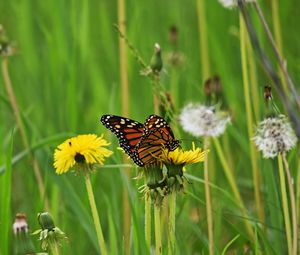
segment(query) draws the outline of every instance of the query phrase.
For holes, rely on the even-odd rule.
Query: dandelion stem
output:
[[[25,149],[30,150],[30,146],[27,135],[25,129],[24,123],[21,116],[18,105],[13,88],[10,77],[8,67],[8,60],[7,58],[3,58],[2,63],[2,71],[5,89],[6,89],[9,100],[15,116],[17,125],[19,128],[21,135],[21,136]],[[40,168],[38,162],[34,156],[32,152],[31,151],[30,155],[34,172],[36,178],[41,199],[45,201],[45,209],[49,211],[49,204],[48,199],[45,194],[45,185],[42,177]]]
[[[298,172],[297,176],[297,180],[296,187],[298,187],[297,190],[296,198],[296,202],[297,218],[297,222],[300,222],[300,187],[299,189],[300,185],[300,159],[298,159],[297,174]],[[300,240],[299,241],[300,243]]]
[[[251,41],[253,48],[258,55],[264,68],[269,75],[272,80],[280,98],[286,109],[294,126],[297,136],[300,140],[300,121],[299,117],[294,109],[293,102],[291,102],[290,98],[284,93],[282,83],[281,85],[280,77],[278,77],[277,72],[273,69],[272,63],[270,59],[263,50],[258,39],[257,35],[252,22],[246,9],[243,0],[238,0],[238,5],[240,9],[240,13],[241,13],[244,19]],[[297,94],[293,93],[292,94],[297,97]]]
[[[268,40],[269,40],[274,51],[280,67],[282,71],[284,77],[287,83],[291,93],[291,95],[294,99],[295,100],[298,107],[299,109],[300,107],[300,99],[296,90],[293,82],[287,70],[286,64],[276,44],[268,25],[266,21],[263,13],[261,9],[259,4],[255,1],[254,4],[256,10],[266,33]]]
[[[97,209],[93,192],[90,177],[90,175],[88,171],[86,171],[84,176],[85,178],[85,182],[87,190],[89,200],[91,208],[93,218],[95,226],[98,242],[100,249],[102,255],[107,255],[107,251],[106,246],[103,235],[100,220],[99,215]]]
[[[145,238],[147,246],[150,252],[151,244],[151,199],[150,195],[145,195]]]
[[[248,58],[249,68],[249,74],[251,90],[251,94],[253,102],[253,106],[255,118],[256,121],[259,121],[261,119],[260,114],[260,100],[259,100],[261,97],[260,92],[258,89],[258,85],[256,69],[255,60],[252,56],[253,56],[253,51],[252,46],[249,39],[247,37],[247,42],[246,48],[247,46],[247,52],[248,56],[251,56]]]
[[[219,141],[217,138],[214,138],[213,141],[216,148],[216,151],[222,164],[225,175],[233,192],[235,198],[240,206],[242,213],[243,218],[248,218],[248,216],[246,208],[244,203],[242,199],[233,174],[227,162],[223,151]],[[244,220],[245,226],[250,237],[254,239],[254,235],[253,230],[251,226],[247,220]]]
[[[120,35],[119,40],[119,45],[120,67],[120,71],[122,104],[122,116],[128,116],[129,112],[129,92],[128,79],[127,54],[126,43],[124,39]],[[123,193],[122,191],[123,197],[123,233],[125,244],[125,254],[130,254],[130,235],[131,215],[129,203],[128,198],[128,193],[127,189],[123,186]],[[125,24],[126,19],[125,14],[125,0],[118,0],[118,23],[119,29],[122,34],[126,35],[126,28]],[[125,171],[128,179],[129,180],[131,176],[131,169],[126,169]],[[123,158],[123,162],[127,164],[127,158],[124,154]]]
[[[169,236],[168,251],[168,255],[175,255],[176,253],[175,249],[176,241],[175,228],[176,220],[175,222],[176,210],[176,193],[174,190],[169,196],[169,231],[168,238]]]
[[[155,205],[154,208],[155,227],[155,232],[156,250],[156,255],[161,255],[162,253],[162,249],[161,232],[161,206],[159,205]]]
[[[60,254],[57,242],[55,240],[51,240],[49,243],[51,254],[55,255],[59,255]]]
[[[240,40],[241,54],[242,68],[244,91],[246,114],[248,134],[249,138],[253,136],[253,120],[252,116],[251,103],[249,89],[249,77],[248,73],[247,64],[246,43],[247,37],[245,29],[245,24],[244,24],[242,15],[241,13],[239,17],[240,25]],[[264,223],[264,211],[262,206],[260,190],[260,178],[258,169],[257,164],[257,155],[253,144],[249,143],[250,148],[250,152],[252,167],[252,172],[254,184],[255,202],[259,218]]]
[[[173,103],[175,108],[179,105],[178,103],[179,99],[178,90],[179,92],[178,85],[178,71],[177,69],[173,69],[171,75],[171,87],[173,98]]]
[[[205,155],[204,164],[204,177],[205,189],[206,209],[207,215],[208,231],[209,249],[209,253],[210,255],[214,255],[214,245],[213,228],[212,209],[211,200],[209,183],[208,164],[208,154]],[[205,137],[204,140],[204,150],[207,150],[209,147],[210,142],[208,137]]]
[[[275,41],[276,45],[277,45],[279,54],[282,55],[282,42],[281,35],[280,20],[279,15],[278,0],[272,0],[271,3],[272,17]],[[279,72],[283,86],[284,91],[287,93],[288,91],[288,89],[286,81],[284,77],[284,74],[280,68],[280,65],[278,65]]]
[[[202,74],[202,79],[203,81],[207,79],[210,75],[210,67],[209,54],[208,45],[207,26],[205,12],[205,7],[204,0],[197,0],[197,7],[198,27],[199,31],[200,47],[201,60]]]
[[[292,223],[293,233],[293,255],[297,255],[297,215],[296,211],[295,194],[293,183],[293,180],[289,169],[289,165],[286,158],[286,154],[284,152],[282,156],[284,167],[286,172],[289,189],[289,192],[291,204]]]
[[[289,215],[288,202],[287,195],[284,172],[283,166],[282,155],[279,154],[278,157],[279,172],[280,182],[281,191],[282,201],[283,213],[285,225],[286,237],[287,239],[288,255],[292,255],[293,253],[292,245],[291,230],[290,219]]]
[[[159,99],[159,75],[153,75],[152,80],[153,86],[152,84],[153,88],[153,104],[154,112],[155,114],[159,114],[159,102],[160,104]]]
[[[129,94],[128,77],[127,56],[126,43],[124,37],[119,36],[119,44],[120,66],[120,73],[122,97],[122,114],[127,115],[129,111]],[[118,0],[118,17],[119,29],[121,33],[125,35],[126,34],[125,17],[125,0]]]

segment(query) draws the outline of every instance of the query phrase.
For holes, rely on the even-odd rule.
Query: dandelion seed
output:
[[[286,152],[290,150],[295,146],[297,142],[297,138],[293,129],[292,128],[290,123],[285,115],[280,115],[275,117],[269,117],[260,122],[256,130],[256,135],[252,139],[255,143],[259,151],[262,151],[264,158],[274,158],[280,153]]]
[[[55,151],[54,156],[54,165],[57,174],[61,174],[68,171],[77,164],[82,164],[84,163],[88,165],[95,164],[97,163],[103,165],[105,158],[112,155],[112,151],[111,151],[104,147],[110,144],[104,139],[93,134],[88,134],[86,135],[80,135],[76,137],[71,138],[59,145]]]
[[[219,0],[220,4],[224,5],[222,6],[229,9],[230,9],[234,8],[238,6],[238,0]],[[246,4],[247,3],[255,2],[257,0],[245,0]]]
[[[188,132],[197,137],[197,136],[216,137],[224,133],[226,127],[230,122],[230,118],[227,112],[223,111],[217,111],[216,106],[207,106],[199,104],[188,104],[182,111],[179,117],[180,124],[185,131]]]

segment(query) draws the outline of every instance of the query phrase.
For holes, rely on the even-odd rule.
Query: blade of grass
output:
[[[10,251],[10,246],[6,244],[10,244],[11,228],[12,224],[11,219],[11,208],[12,186],[12,166],[13,144],[13,130],[11,136],[9,147],[7,151],[6,158],[6,168],[7,170],[4,175],[0,176],[0,213],[1,231],[0,246],[0,250],[5,254],[10,254],[9,249]]]
[[[237,235],[228,242],[224,248],[221,254],[221,255],[225,255],[230,246],[241,236],[239,234]]]

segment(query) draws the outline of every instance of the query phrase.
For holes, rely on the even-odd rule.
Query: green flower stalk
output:
[[[51,254],[58,255],[60,254],[59,248],[61,245],[61,241],[66,240],[67,238],[64,232],[62,232],[59,228],[55,226],[52,216],[47,212],[43,212],[38,214],[38,221],[41,227],[41,229],[37,230],[32,234],[35,235],[39,235],[39,239],[41,242],[41,248],[46,251],[46,250],[50,252]]]
[[[21,116],[20,108],[18,104],[17,99],[15,95],[14,88],[11,79],[9,69],[9,57],[13,56],[15,52],[13,45],[8,38],[4,29],[0,23],[0,57],[2,57],[1,69],[3,78],[3,82],[11,108],[12,108],[16,121],[16,123],[20,132],[23,144],[26,150],[30,151],[31,160],[32,160],[33,169],[37,183],[41,199],[41,200],[45,201],[45,208],[48,209],[48,199],[45,194],[45,185],[42,176],[38,161],[36,159],[30,148],[31,148],[28,136],[25,128],[25,124]]]
[[[295,195],[292,177],[289,168],[288,162],[286,158],[286,153],[295,147],[298,140],[289,120],[285,115],[281,114],[272,99],[271,87],[265,87],[264,95],[267,106],[267,111],[266,118],[258,124],[256,131],[256,135],[252,138],[258,150],[262,152],[264,158],[273,158],[278,157],[279,171],[280,183],[281,187],[282,203],[285,225],[286,234],[288,249],[288,254],[297,255],[298,237],[297,217]],[[291,216],[292,220],[290,218],[289,206],[286,188],[286,180],[284,174],[284,169],[286,174],[291,208]],[[291,233],[291,221],[292,222],[293,239]]]
[[[112,152],[106,148],[104,148],[110,144],[106,140],[93,134],[89,134],[87,135],[80,135],[76,137],[71,138],[67,140],[63,143],[59,145],[55,151],[54,156],[55,161],[54,165],[57,174],[67,173],[70,169],[74,168],[75,172],[78,174],[82,173],[84,175],[87,191],[92,213],[99,245],[102,255],[107,255],[107,250],[101,226],[100,219],[97,209],[90,179],[90,174],[94,169],[96,164],[103,165],[106,157],[112,156]]]
[[[230,117],[228,113],[224,111],[219,110],[217,106],[210,106],[199,104],[193,104],[191,103],[184,107],[179,117],[180,124],[185,131],[191,134],[196,137],[204,136],[204,148],[205,150],[209,149],[210,137],[217,137],[223,134],[227,126],[230,122]],[[209,161],[206,155],[204,162],[204,181],[206,206],[207,222],[208,229],[209,249],[209,254],[212,255],[214,254],[214,245],[213,222],[212,201],[210,193],[209,178],[209,171],[208,167]],[[209,83],[209,91],[205,91],[207,97],[213,92],[219,96],[219,89],[216,88],[221,84],[215,81],[219,80],[214,78],[215,82],[213,82],[215,88],[213,90]],[[207,101],[211,101],[208,98]]]
[[[141,191],[146,195],[144,196],[150,197],[153,203],[158,206],[161,206],[164,198],[167,195],[168,191],[167,182],[167,178],[168,177],[163,174],[162,166],[159,164],[152,164],[154,165],[149,165],[143,168],[140,169],[142,169],[142,173],[145,179],[145,185],[141,187]]]
[[[31,254],[35,253],[35,249],[31,239],[29,235],[28,230],[27,218],[25,214],[19,213],[17,214],[16,215],[15,220],[13,224],[14,242],[13,246],[15,255]]]
[[[249,74],[247,65],[248,61],[247,50],[247,43],[248,39],[246,31],[246,27],[241,13],[239,17],[240,29],[240,41],[241,53],[242,71],[243,85],[244,91],[245,105],[247,124],[247,132],[250,139],[253,135],[253,119],[252,106],[251,102],[250,93]],[[254,194],[255,198],[256,210],[260,220],[265,223],[265,216],[260,189],[260,175],[257,162],[257,154],[253,145],[254,144],[249,144],[250,149],[250,153],[252,172],[254,187]]]
[[[196,148],[193,144],[193,149],[188,151],[184,151],[180,148],[175,149],[174,151],[170,151],[166,149],[163,150],[160,159],[162,163],[166,166],[167,170],[167,184],[169,196],[169,218],[168,235],[169,239],[168,246],[168,254],[170,255],[175,254],[176,241],[175,230],[176,206],[176,196],[177,192],[183,191],[187,180],[184,176],[184,167],[189,164],[195,164],[193,163],[203,162],[205,158],[208,151],[204,151],[199,148]]]
[[[144,177],[145,181],[145,185],[140,188],[144,194],[145,198],[145,237],[148,248],[150,249],[151,243],[151,201],[154,205],[155,219],[154,218],[155,228],[155,238],[156,254],[162,254],[161,233],[160,209],[163,202],[163,200],[168,193],[167,184],[167,176],[163,175],[162,164],[152,164],[141,168],[141,173]]]

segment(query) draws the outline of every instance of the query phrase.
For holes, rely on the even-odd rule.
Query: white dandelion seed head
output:
[[[15,235],[18,233],[23,232],[27,233],[28,231],[28,225],[26,219],[26,217],[18,217],[18,214],[17,216],[14,223],[13,224],[13,231]]]
[[[219,1],[223,6],[224,7],[230,9],[234,8],[238,6],[238,1],[236,0],[219,0]],[[245,0],[246,3],[253,2],[257,1],[255,0]]]
[[[215,106],[207,106],[199,104],[189,104],[184,107],[179,117],[180,124],[185,131],[195,136],[201,136],[216,137],[224,133],[226,127],[230,122],[230,118],[228,113],[223,111],[217,111]]]
[[[256,135],[252,139],[256,145],[259,151],[262,151],[264,158],[272,158],[276,157],[279,153],[286,152],[290,150],[295,146],[297,142],[297,138],[293,129],[290,123],[285,115],[280,115],[275,117],[269,117],[260,122],[256,130]]]

